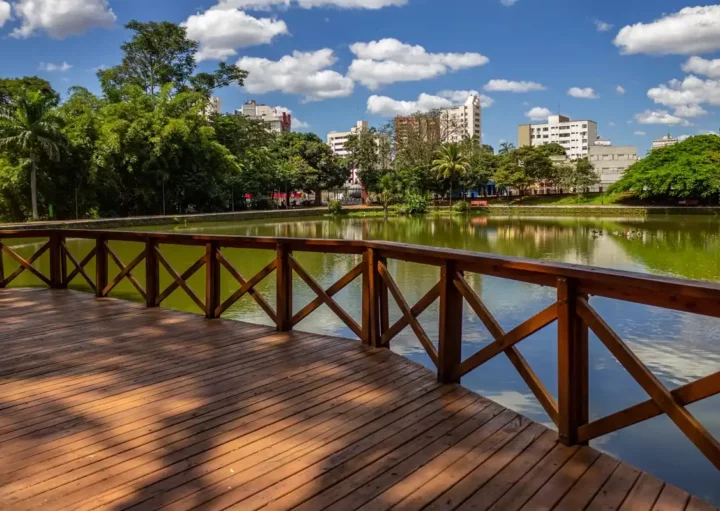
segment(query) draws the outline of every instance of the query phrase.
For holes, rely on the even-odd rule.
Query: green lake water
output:
[[[455,216],[418,218],[307,218],[138,229],[209,234],[386,240],[596,266],[720,282],[720,220],[714,216],[680,216],[608,219]],[[664,384],[672,389],[720,370],[720,320],[601,298],[591,298],[595,308]],[[716,504],[720,504],[720,477],[717,471],[666,417],[659,417],[594,441],[594,446]],[[506,331],[555,301],[555,290],[471,273],[467,279]],[[590,417],[597,418],[646,400],[647,396],[595,337],[591,335]],[[466,376],[462,384],[546,425],[551,422],[510,363],[502,355]],[[552,325],[517,346],[553,394],[557,387],[556,325]],[[409,303],[413,304],[439,280],[438,268],[390,260],[389,268]],[[296,253],[298,261],[323,286],[327,288],[359,262],[360,256]],[[305,319],[297,329],[349,337],[353,333],[325,306]],[[491,336],[467,305],[464,312],[463,355],[467,357],[492,341]],[[247,279],[273,259],[271,251],[226,249],[224,253]],[[720,439],[720,395],[688,407],[710,432]],[[393,341],[391,349],[432,368],[432,363],[409,327]],[[200,247],[161,246],[162,253],[180,274],[204,253]],[[245,297],[228,311],[223,317],[267,324],[271,322],[250,297]],[[360,278],[335,297],[338,303],[355,318],[360,319]],[[293,295],[295,312],[316,297],[296,275]],[[143,250],[142,244],[111,242],[112,247],[126,264]],[[186,311],[201,312],[180,289],[162,305]],[[437,302],[419,318],[430,337],[437,340]],[[14,240],[10,242],[23,256],[30,256],[41,244],[41,240]],[[69,240],[68,247],[79,261],[92,247],[89,241]],[[130,283],[124,280],[111,296],[140,300]],[[274,273],[259,285],[258,290],[274,305]],[[204,271],[191,278],[190,284],[201,298],[204,292]],[[238,286],[223,272],[223,297],[229,296]],[[39,285],[39,281],[25,272],[12,286]],[[162,289],[169,285],[172,278],[162,269]],[[88,290],[78,276],[69,287]],[[6,275],[17,266],[5,255]],[[144,283],[144,264],[132,273]],[[36,263],[39,268],[47,267],[47,253]],[[401,315],[394,305],[390,311],[393,321]],[[110,262],[110,279],[119,271]],[[88,274],[94,275],[94,262],[88,265]]]

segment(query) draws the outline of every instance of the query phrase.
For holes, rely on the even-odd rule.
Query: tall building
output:
[[[355,126],[350,131],[344,132],[330,132],[327,136],[327,143],[331,148],[334,154],[341,156],[346,156],[349,152],[345,149],[345,145],[351,135],[356,135],[368,131],[369,127],[368,122],[362,120],[357,122]]]
[[[597,191],[601,192],[606,191],[609,186],[619,180],[627,169],[631,165],[638,161],[637,147],[633,146],[590,145],[588,159],[593,165],[601,180],[600,185],[595,186],[592,191]]]
[[[205,107],[205,114],[207,118],[215,114],[222,115],[222,103],[221,98],[212,96],[209,100],[209,104]]]
[[[554,143],[560,144],[565,150],[568,157],[573,160],[588,157],[589,149],[598,139],[596,122],[589,120],[574,120],[562,115],[548,116],[548,122],[543,124],[527,124],[518,126],[518,147],[539,146]]]
[[[269,130],[278,133],[285,133],[290,132],[292,125],[292,118],[289,113],[280,111],[275,108],[262,104],[257,104],[255,100],[250,100],[244,104],[242,108],[235,113],[252,119],[261,120],[267,124]]]
[[[423,141],[446,143],[457,143],[467,138],[472,138],[482,145],[482,110],[479,97],[475,95],[470,95],[463,104],[416,116],[403,117],[399,116],[395,118],[395,131],[396,143],[400,146],[408,141],[411,136],[421,137]]]
[[[676,138],[673,138],[670,133],[666,136],[662,137],[659,139],[653,140],[652,145],[652,150],[653,150],[670,146],[677,144],[680,141]]]

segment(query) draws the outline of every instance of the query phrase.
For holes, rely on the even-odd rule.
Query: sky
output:
[[[347,131],[360,119],[377,127],[396,115],[461,103],[471,91],[481,95],[483,107],[483,141],[496,147],[503,141],[517,143],[517,124],[539,121],[553,113],[597,121],[600,136],[612,139],[614,145],[636,145],[643,156],[654,139],[669,134],[680,137],[720,130],[720,6],[669,0],[607,0],[600,2],[565,0],[0,0],[0,77],[41,76],[63,93],[73,84],[100,93],[96,70],[120,63],[120,46],[131,35],[123,27],[130,20],[183,23],[190,37],[200,43],[199,70],[212,70],[220,60],[239,65],[250,72],[244,87],[231,86],[218,92],[225,112],[233,111],[250,99],[292,111],[296,130],[314,131],[324,139],[329,131]]]

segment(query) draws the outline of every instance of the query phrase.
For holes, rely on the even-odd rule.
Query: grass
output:
[[[632,196],[624,194],[617,194],[597,193],[595,194],[567,195],[540,195],[520,197],[513,198],[509,201],[495,202],[494,205],[531,206],[591,206],[614,205],[647,205]]]

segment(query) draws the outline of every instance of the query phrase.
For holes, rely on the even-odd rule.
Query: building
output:
[[[612,146],[612,140],[601,137],[598,137],[594,144],[592,145],[597,146]]]
[[[282,112],[275,108],[262,104],[257,104],[255,100],[250,100],[243,105],[242,109],[237,110],[236,114],[242,115],[249,118],[264,121],[267,125],[269,130],[278,133],[285,133],[290,132],[292,125],[292,118],[290,114],[286,112]]]
[[[527,124],[518,126],[518,147],[546,145],[552,143],[558,143],[565,149],[566,153],[571,160],[588,157],[590,146],[594,145],[598,138],[597,131],[597,123],[590,120],[570,120],[567,116],[558,115],[548,116],[548,122],[543,124]]]
[[[670,133],[666,136],[662,137],[659,139],[653,140],[652,145],[652,150],[653,150],[670,146],[677,144],[680,141],[676,138],[673,138]]]
[[[205,114],[207,118],[215,114],[219,115],[222,114],[222,100],[218,97],[211,97],[208,104],[205,109]]]
[[[606,191],[609,186],[620,179],[628,167],[638,161],[637,147],[633,146],[615,146],[595,145],[590,147],[588,158],[595,168],[595,171],[599,174],[601,181],[599,185],[593,187],[591,191],[597,191],[601,192]]]
[[[362,120],[357,122],[355,126],[350,131],[344,132],[330,132],[327,136],[327,143],[331,148],[334,154],[341,156],[346,156],[349,152],[345,149],[345,145],[351,135],[356,135],[368,131],[369,127],[368,122]]]
[[[413,136],[418,137],[425,142],[458,143],[467,138],[473,139],[482,145],[482,110],[479,97],[475,95],[470,95],[463,104],[435,111],[427,114],[405,117],[399,116],[395,118],[395,130],[396,144],[401,147],[405,143]]]
[[[467,138],[473,139],[482,145],[482,111],[478,95],[469,95],[464,104],[440,110],[439,113],[440,118],[441,142],[459,143]]]

